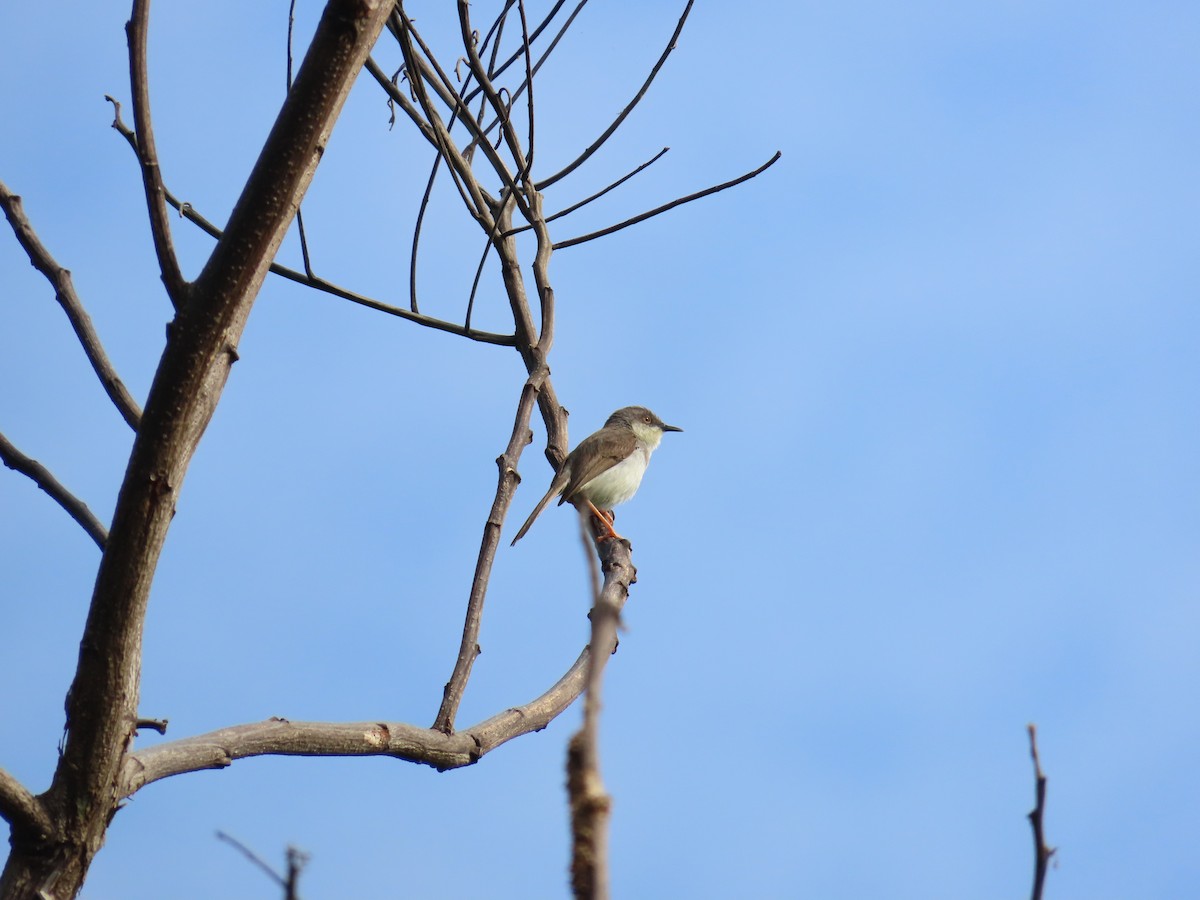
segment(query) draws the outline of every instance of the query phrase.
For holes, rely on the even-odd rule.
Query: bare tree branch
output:
[[[580,236],[555,243],[553,249],[558,250],[584,243],[591,240],[608,235],[658,215],[676,207],[727,189],[742,183],[762,173],[781,158],[781,152],[777,151],[773,157],[764,164],[756,169],[730,181],[690,194],[606,228]]]
[[[63,851],[59,858],[33,853],[12,853],[0,879],[0,890],[29,895],[52,877],[63,896],[74,896],[115,812],[122,765],[138,719],[143,626],[154,574],[191,458],[219,402],[249,312],[316,168],[351,87],[392,8],[392,0],[328,0],[302,66],[220,239],[172,323],[122,484],[82,636],[77,668],[67,699],[67,732],[46,801],[48,807],[62,811]],[[152,207],[165,204],[156,169],[147,177],[147,200]],[[135,0],[134,38],[144,26],[145,0]],[[149,160],[146,130],[140,130],[139,146]],[[142,54],[135,51],[132,76],[137,80]]]
[[[38,462],[22,453],[0,432],[0,460],[7,467],[27,476],[61,506],[85,531],[103,552],[107,541],[107,531],[84,502],[77,498],[60,483],[51,472]]]
[[[434,160],[418,210],[417,216],[414,224],[410,255],[409,278],[410,310],[414,313],[419,313],[417,294],[417,269],[419,245],[424,221],[438,172],[443,159],[442,155],[438,154]],[[469,310],[465,320],[466,328],[470,326],[470,315]]]
[[[570,174],[594,154],[620,126],[644,96],[671,53],[675,49],[677,40],[690,13],[694,0],[688,0],[669,42],[635,96],[618,115],[605,131],[574,160],[558,172],[541,181],[539,187],[544,190]]]
[[[55,831],[53,822],[43,803],[31,793],[7,770],[0,768],[0,817],[8,821],[14,835],[21,839],[43,841],[49,838]]]
[[[107,394],[130,427],[136,432],[140,421],[141,410],[117,374],[106,354],[90,318],[74,289],[70,271],[60,266],[40,240],[24,212],[21,198],[0,181],[0,203],[19,243],[35,268],[46,278],[54,289],[56,299],[66,314],[85,353]]]
[[[448,733],[453,730],[455,717],[475,658],[479,654],[478,637],[484,600],[502,525],[519,479],[517,464],[524,446],[528,443],[528,424],[534,396],[540,406],[548,437],[548,454],[556,469],[565,456],[566,419],[549,380],[547,357],[554,335],[554,295],[549,283],[548,266],[552,250],[541,206],[541,195],[530,186],[527,216],[538,237],[538,249],[532,267],[541,307],[541,330],[535,327],[517,254],[515,238],[504,233],[511,230],[511,207],[506,205],[495,211],[496,235],[490,235],[501,264],[501,272],[516,327],[517,347],[529,374],[519,402],[516,420],[507,450],[498,460],[500,475],[495,496],[485,527],[469,597],[463,636],[451,679],[447,684],[434,727]]]
[[[227,843],[236,849],[253,864],[266,874],[273,881],[281,887],[286,887],[287,883],[285,877],[276,872],[272,867],[241,841],[218,829],[215,834],[218,839]]]
[[[433,728],[448,734],[453,731],[455,717],[475,660],[480,652],[478,641],[485,595],[499,542],[502,525],[519,479],[516,463],[528,441],[529,423],[538,391],[527,383],[522,391],[509,441],[504,453],[496,460],[499,472],[496,492],[484,529],[484,533],[469,594],[463,634],[452,675],[444,688],[443,697]]]
[[[287,874],[282,876],[241,841],[219,830],[215,833],[217,838],[228,843],[240,852],[253,864],[262,870],[277,884],[284,889],[284,900],[298,900],[298,888],[299,876],[311,856],[295,847],[289,846],[286,852]]]
[[[532,74],[536,75],[586,4],[588,0],[579,0],[576,6],[532,67]],[[493,80],[497,78],[518,59],[524,55],[526,47],[521,46],[499,67],[494,66],[494,58],[489,63],[489,75]],[[548,26],[562,6],[565,0],[559,0],[539,25],[530,33],[529,42],[530,47],[537,40],[544,29]],[[463,94],[464,102],[470,104],[483,90],[480,86]],[[513,99],[519,98],[526,87],[524,80],[512,93]],[[499,125],[499,118],[483,129],[488,132]],[[506,6],[506,11],[512,6],[510,1]]]
[[[514,336],[483,331],[410,311],[352,291],[313,274],[307,274],[273,262],[268,271],[294,282],[375,310],[407,320],[423,326],[464,337],[478,342],[511,347],[515,342]],[[180,201],[170,190],[163,188],[166,201],[182,216],[218,241],[224,236],[224,232],[188,203]],[[112,125],[136,151],[136,136],[121,119],[119,102],[107,94],[105,99],[113,104],[115,112]]]
[[[1028,815],[1032,827],[1035,849],[1035,871],[1031,896],[1032,900],[1042,900],[1045,879],[1047,874],[1049,861],[1056,851],[1045,843],[1044,828],[1044,818],[1047,780],[1041,768],[1036,736],[1036,726],[1030,723],[1027,727],[1030,743],[1031,755],[1034,767],[1036,790],[1036,806]]]
[[[587,197],[557,212],[546,217],[546,223],[548,224],[572,213],[610,192],[641,172],[657,161],[669,151],[670,147],[665,147],[650,159],[607,186]],[[518,234],[529,230],[534,226],[524,225],[513,229],[509,234]]]
[[[479,146],[503,186],[513,193],[519,205],[521,200],[516,181],[496,149],[492,147],[483,131],[433,53],[404,13],[402,6],[398,6],[401,23],[401,47],[405,54],[410,76],[423,110],[435,128],[442,131],[440,138],[442,144],[455,146],[449,130],[456,121],[461,122],[472,136],[472,147]],[[472,44],[467,59],[473,55],[480,67],[470,69],[478,82],[482,78],[488,102],[498,116],[507,117],[507,108],[487,79],[477,52]],[[477,194],[486,194],[467,165],[468,154],[456,151],[446,157],[453,171],[469,184],[473,197]],[[431,86],[450,114],[450,125],[443,126],[440,117],[430,104],[424,84]],[[512,155],[518,168],[523,168],[519,144]],[[477,221],[486,231],[489,227],[486,216],[477,216]],[[414,40],[425,56],[417,56],[413,44]],[[413,83],[413,73],[418,73],[420,77]],[[489,197],[489,206],[496,205]]]
[[[468,0],[457,0],[458,15],[463,45],[472,71],[478,84],[483,90],[492,108],[501,119],[501,127],[505,143],[521,178],[528,172],[528,163],[525,152],[506,112],[506,105],[500,97],[488,75],[472,38]],[[516,180],[510,177],[506,182],[511,189],[517,190]]]
[[[518,0],[518,8],[522,31],[522,46],[526,69],[525,83],[527,87],[527,159],[518,174],[518,180],[525,183],[528,179],[534,162],[535,152],[535,114],[533,84],[533,65],[530,52],[530,37],[524,0]]]
[[[607,532],[595,521],[589,534],[588,522],[593,520],[586,513],[579,516],[584,553],[589,566],[593,600],[583,719],[582,726],[569,742],[567,762],[567,781],[572,827],[571,875],[574,896],[580,900],[607,900],[609,893],[608,857],[608,826],[611,810],[611,799],[604,787],[599,764],[599,722],[604,669],[610,654],[616,648],[620,609],[626,596],[619,581],[612,581],[602,588],[591,544]],[[629,577],[629,584],[636,580],[635,570]]]
[[[172,304],[177,310],[186,302],[189,286],[182,274],[172,241],[162,179],[151,121],[147,64],[147,46],[150,0],[134,0],[132,15],[126,26],[129,48],[130,74],[138,155],[143,181],[153,240],[163,281]]]
[[[295,722],[280,718],[225,728],[198,736],[163,743],[129,753],[125,759],[119,782],[118,796],[123,799],[154,782],[185,773],[226,767],[239,759],[267,755],[304,756],[387,756],[444,770],[473,765],[489,752],[518,737],[542,730],[576,700],[585,688],[590,651],[587,647],[554,685],[530,703],[508,709],[455,734],[398,722],[373,721],[349,723]],[[606,580],[605,589],[623,607],[635,575],[627,545],[617,541],[605,541],[601,551]],[[608,656],[614,648],[609,646],[603,653]]]

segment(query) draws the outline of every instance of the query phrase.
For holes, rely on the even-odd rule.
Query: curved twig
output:
[[[147,38],[150,0],[134,0],[132,15],[126,26],[129,49],[130,74],[138,155],[143,181],[153,240],[163,281],[173,306],[178,309],[186,302],[189,284],[183,277],[173,245],[162,179],[151,122],[147,65]]]
[[[650,159],[607,186],[587,197],[557,212],[546,217],[547,224],[570,214],[610,192],[641,172],[660,159],[670,148],[664,147]],[[528,224],[513,229],[506,234],[515,235],[531,230],[533,226]]]
[[[128,425],[136,432],[141,418],[141,410],[117,374],[106,354],[90,318],[74,288],[70,272],[60,266],[40,240],[24,212],[21,198],[10,191],[4,183],[0,181],[0,203],[19,243],[33,265],[47,280],[54,289],[56,299],[66,314],[87,357],[106,392]]]
[[[410,310],[414,313],[419,313],[417,297],[417,265],[420,240],[425,214],[428,208],[437,173],[444,157],[440,152],[435,157],[425,189],[418,208],[418,212],[414,225],[410,257],[409,276]],[[469,318],[466,325],[469,329]]]
[[[579,0],[578,4],[558,32],[533,68],[534,74],[560,41],[588,0]],[[542,33],[550,24],[564,4],[565,0],[558,0],[535,29],[529,34],[529,44],[536,42]],[[515,62],[522,57],[525,48],[518,48],[497,68],[493,60],[489,62],[489,75],[493,80],[501,75]],[[464,101],[470,103],[483,89],[478,86],[464,95]],[[514,92],[514,96],[519,96],[523,88],[523,84]],[[505,13],[511,6],[511,1],[506,6]]]
[[[76,521],[93,540],[102,552],[105,548],[107,539],[107,531],[85,503],[65,488],[45,466],[20,451],[0,432],[0,460],[7,467],[27,476],[53,499]]]
[[[676,45],[677,40],[690,13],[694,0],[688,0],[674,31],[667,45],[637,93],[605,131],[574,160],[561,170],[540,182],[540,187],[544,190],[571,173],[594,154],[620,126],[644,96]]]
[[[481,279],[487,259],[493,248],[493,244],[490,239],[485,242],[484,249],[480,257],[476,270],[469,295],[467,307],[464,322],[465,327],[470,328],[470,324],[473,316],[474,305]]]
[[[532,67],[532,75],[536,75],[550,56],[585,5],[588,0],[579,0],[576,6]],[[522,56],[523,50],[518,50],[498,69],[490,74],[493,79],[497,77],[514,61]],[[523,80],[511,93],[512,99],[517,100],[527,88],[527,80]],[[477,88],[464,94],[464,102],[468,103],[483,91]],[[530,43],[536,40],[541,31],[548,23],[548,18],[530,35]],[[499,117],[483,128],[485,133],[489,133],[499,125]],[[554,9],[562,5],[561,0]]]
[[[740,184],[757,176],[770,167],[781,158],[781,152],[777,151],[766,163],[752,171],[730,181],[690,194],[606,228],[553,244],[554,250],[558,250],[584,243],[591,240],[608,235],[651,218],[683,204],[702,198]]]
[[[416,42],[424,55],[423,59],[417,56],[409,40],[401,40],[402,52],[408,47],[406,59],[409,63],[410,81],[414,70],[421,74],[419,100],[424,94],[423,86],[427,82],[450,112],[450,126],[443,126],[444,135],[441,139],[453,147],[449,129],[455,121],[461,121],[472,137],[472,144],[480,146],[500,181],[511,189],[515,188],[514,180],[497,151],[488,144],[484,133],[474,118],[470,115],[469,108],[431,50],[401,8],[397,7],[403,27],[402,36]],[[432,124],[441,125],[440,119],[429,104],[426,95],[422,105]],[[477,80],[482,72],[472,61],[471,69]],[[477,62],[479,58],[472,45],[469,55]],[[469,173],[464,172],[462,177],[467,178]],[[489,94],[489,102],[493,102],[493,97]],[[454,164],[454,156],[448,159]]]

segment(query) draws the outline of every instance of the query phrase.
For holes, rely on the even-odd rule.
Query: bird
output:
[[[666,432],[683,432],[682,428],[666,424],[647,408],[638,405],[617,409],[607,420],[602,428],[585,438],[568,456],[553,478],[549,488],[512,540],[511,547],[525,535],[535,520],[555,496],[559,496],[558,506],[569,501],[581,511],[588,509],[603,522],[609,532],[600,539],[622,539],[613,528],[612,508],[632,498],[638,489],[652,454]]]

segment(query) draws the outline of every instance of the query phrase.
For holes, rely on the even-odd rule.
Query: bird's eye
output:
[[[649,423],[651,422],[651,416],[647,415],[643,417],[644,422]]]

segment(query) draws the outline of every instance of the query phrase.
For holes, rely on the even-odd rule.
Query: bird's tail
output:
[[[561,490],[561,486],[556,484],[552,484],[551,488],[543,498],[539,502],[517,533],[510,544],[512,546],[525,535],[537,517],[545,508],[549,503]]]

